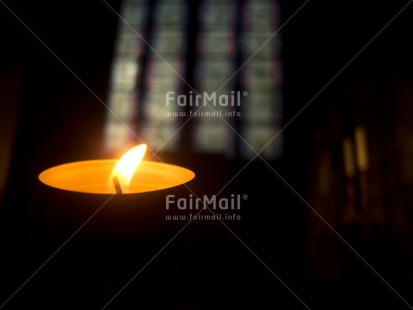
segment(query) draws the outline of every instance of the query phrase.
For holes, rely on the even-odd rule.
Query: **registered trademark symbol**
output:
[[[248,195],[246,194],[243,195],[243,200],[247,200],[248,199]]]
[[[246,91],[244,91],[243,94],[244,97],[248,96],[248,92]]]

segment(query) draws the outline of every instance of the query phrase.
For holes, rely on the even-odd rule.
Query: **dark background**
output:
[[[411,33],[413,8],[409,6],[336,77],[337,73],[397,14],[407,1],[378,2],[374,1],[311,1],[281,30],[283,74],[284,124],[288,123],[307,103],[312,102],[283,132],[284,150],[282,157],[269,163],[300,196],[295,193],[260,158],[253,162],[231,184],[225,192],[248,194],[241,225],[234,228],[242,243],[219,223],[192,225],[119,295],[109,308],[126,309],[141,306],[151,308],[158,306],[180,309],[255,308],[305,308],[293,294],[279,281],[278,277],[312,309],[410,308],[397,294],[412,304],[413,274],[412,263],[413,139],[411,124],[413,113],[413,70]],[[28,232],[28,210],[38,189],[37,174],[55,164],[103,157],[102,147],[106,110],[97,97],[106,102],[109,74],[117,23],[117,16],[101,1],[41,2],[5,1],[18,18],[0,4],[0,200],[0,240],[1,304],[49,257],[58,246],[33,240]],[[141,255],[119,256],[111,251],[88,251],[74,242],[63,249],[6,304],[3,308],[81,308],[100,309],[159,249],[149,249]],[[369,207],[377,217],[343,225],[342,216],[347,198],[341,151],[343,137],[351,136],[356,125],[364,126],[368,136],[370,166],[365,176],[369,188],[359,189],[359,174],[352,180],[360,192],[366,194]],[[185,144],[176,154],[160,154],[161,158],[193,169],[198,174],[193,189],[200,194],[217,192],[248,162],[204,154],[188,154]],[[319,212],[352,247],[387,281],[388,285],[312,212],[309,205]],[[280,1],[282,22],[286,20],[304,3],[299,1]],[[320,177],[330,185],[327,195],[319,190]],[[329,161],[327,178],[320,172],[327,157]],[[118,10],[121,1],[109,1]]]

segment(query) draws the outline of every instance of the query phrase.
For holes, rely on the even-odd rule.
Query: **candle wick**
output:
[[[122,194],[122,190],[119,180],[117,176],[114,176],[112,179],[116,190],[116,194]]]

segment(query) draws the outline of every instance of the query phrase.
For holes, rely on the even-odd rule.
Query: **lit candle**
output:
[[[102,160],[92,160],[69,163],[53,167],[42,172],[39,176],[41,183],[41,198],[39,203],[49,215],[52,235],[61,232],[66,236],[77,229],[92,216],[89,223],[81,229],[90,237],[107,236],[112,239],[116,236],[122,236],[122,240],[126,242],[129,238],[143,240],[175,227],[180,224],[165,220],[165,197],[169,194],[180,196],[187,195],[188,189],[182,185],[192,180],[195,176],[194,172],[186,168],[166,163],[142,160],[146,149],[146,145],[140,145],[127,152],[119,161],[110,159]]]
[[[42,172],[39,176],[41,182],[51,187],[63,190],[81,193],[96,194],[114,194],[118,192],[115,183],[119,183],[119,186],[123,194],[134,194],[155,191],[169,188],[184,184],[193,179],[195,175],[191,170],[178,166],[164,163],[149,161],[142,161],[143,156],[146,149],[146,145],[139,145],[126,153],[119,161],[115,160],[94,160],[75,162],[53,167]]]

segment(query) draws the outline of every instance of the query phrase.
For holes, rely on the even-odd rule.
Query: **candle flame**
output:
[[[128,151],[120,158],[112,171],[109,182],[112,182],[113,178],[115,177],[119,183],[120,187],[123,192],[128,192],[129,186],[132,178],[137,168],[142,160],[147,148],[147,144],[142,144],[133,148]]]

